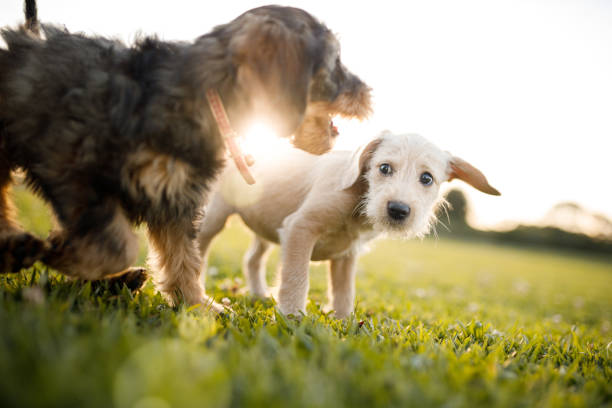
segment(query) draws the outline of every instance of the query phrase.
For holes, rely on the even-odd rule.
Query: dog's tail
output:
[[[38,20],[37,11],[37,5],[35,0],[25,0],[24,5],[25,22],[24,27],[27,30],[38,36],[40,33],[40,25]]]
[[[41,29],[38,17],[37,5],[36,0],[24,0],[24,4],[23,8],[25,19],[25,23],[21,26],[19,31],[23,31],[28,32],[36,37],[40,37],[40,33]],[[12,58],[10,52],[0,47],[0,78],[1,80],[4,69],[6,69]],[[3,40],[8,44],[9,41],[7,37],[14,36],[15,30],[5,29],[0,30],[0,34]]]
[[[36,0],[24,0],[24,4],[23,9],[25,18],[25,22],[17,29],[4,28],[0,29],[0,41],[4,41],[7,47],[0,47],[0,131],[2,130],[2,114],[3,90],[1,85],[5,80],[5,75],[12,70],[16,69],[15,53],[14,50],[31,47],[34,43],[32,39],[41,37],[41,27],[38,18],[37,5]]]

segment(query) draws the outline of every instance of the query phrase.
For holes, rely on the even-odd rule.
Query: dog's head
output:
[[[339,43],[331,31],[307,12],[297,8],[274,6],[265,6],[248,11],[230,23],[216,29],[226,33],[227,46],[235,71],[235,83],[237,96],[248,102],[249,114],[239,120],[243,122],[260,116],[283,137],[294,135],[293,143],[298,147],[313,153],[323,153],[332,147],[336,133],[330,118],[335,115],[363,119],[371,112],[370,88],[355,75],[348,71],[341,61]]]
[[[365,184],[365,189],[362,214],[378,229],[400,233],[408,237],[422,236],[428,232],[435,217],[435,209],[442,201],[440,194],[440,185],[455,178],[460,179],[486,194],[499,195],[498,191],[489,185],[484,175],[469,163],[438,148],[419,135],[396,135],[385,132],[354,155],[341,188],[356,188],[359,183]]]

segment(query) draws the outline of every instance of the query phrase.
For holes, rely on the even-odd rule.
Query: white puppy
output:
[[[435,217],[435,209],[442,200],[439,193],[441,183],[458,177],[486,194],[499,195],[498,191],[491,187],[482,173],[468,163],[441,150],[418,135],[395,135],[385,132],[357,152],[339,151],[317,156],[290,148],[277,154],[258,160],[252,169],[258,184],[249,187],[242,181],[233,167],[228,166],[208,207],[199,232],[200,249],[205,258],[211,241],[222,229],[229,215],[237,213],[255,234],[255,241],[245,256],[244,267],[249,291],[256,296],[266,296],[265,267],[266,254],[272,242],[280,243],[282,262],[277,302],[282,313],[296,315],[305,311],[309,281],[309,261],[329,260],[329,307],[339,319],[347,316],[353,311],[355,267],[360,245],[384,232],[398,233],[407,238],[427,234]]]

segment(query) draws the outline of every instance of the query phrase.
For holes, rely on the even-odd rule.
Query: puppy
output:
[[[488,194],[499,195],[498,191],[491,187],[482,173],[467,162],[441,150],[418,135],[395,135],[386,131],[358,152],[331,152],[318,157],[298,150],[277,152],[276,156],[254,166],[254,173],[261,183],[250,188],[237,180],[235,170],[228,168],[221,178],[199,230],[198,238],[201,253],[205,256],[211,241],[222,229],[229,215],[237,213],[255,234],[255,239],[243,262],[249,291],[256,296],[266,296],[265,267],[266,254],[272,243],[280,243],[282,263],[278,296],[279,309],[285,314],[304,314],[309,283],[308,270],[310,261],[329,260],[329,308],[339,319],[347,316],[353,311],[355,267],[360,245],[385,232],[396,234],[406,238],[421,237],[428,232],[435,218],[435,210],[442,200],[439,191],[442,183],[457,178]]]
[[[143,38],[130,48],[119,41],[70,33],[54,26],[41,25],[41,35],[36,35],[35,4],[29,0],[27,27],[0,30],[7,47],[0,52],[0,273],[17,272],[39,260],[69,276],[92,280],[125,273],[136,258],[138,245],[131,224],[146,223],[152,250],[151,260],[159,289],[173,304],[182,299],[188,304],[211,303],[197,279],[201,265],[195,238],[195,223],[210,184],[224,164],[225,144],[221,123],[213,118],[213,103],[206,98],[211,90],[216,96],[229,124],[240,133],[255,119],[263,118],[276,127],[278,135],[288,137],[297,130],[295,145],[320,152],[331,148],[331,115],[363,117],[370,112],[370,88],[341,64],[338,42],[330,30],[302,9],[269,6],[253,9],[189,43],[164,42],[153,38]],[[15,224],[9,194],[12,170],[22,170],[30,187],[51,204],[61,228],[45,241],[23,231]],[[319,140],[308,139],[318,125]]]

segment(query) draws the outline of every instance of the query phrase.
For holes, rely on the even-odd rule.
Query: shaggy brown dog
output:
[[[253,9],[189,43],[169,43],[146,37],[130,48],[118,41],[70,33],[57,27],[41,25],[42,39],[27,28],[1,30],[8,49],[0,49],[0,272],[16,272],[40,260],[70,276],[92,280],[125,273],[136,258],[138,245],[131,225],[146,222],[159,288],[173,303],[182,298],[189,304],[210,302],[196,279],[201,263],[195,240],[195,222],[210,184],[224,163],[225,146],[204,95],[211,88],[218,92],[233,126],[240,132],[255,118],[265,116],[281,136],[290,136],[296,129],[295,145],[319,152],[327,150],[334,133],[329,118],[335,114],[361,118],[370,112],[369,88],[341,64],[337,41],[331,31],[302,9],[269,6]],[[12,170],[22,169],[30,186],[52,205],[61,229],[45,241],[19,229],[13,219],[9,192]],[[308,134],[324,135],[318,140],[310,140]],[[29,17],[28,26],[39,26]]]

